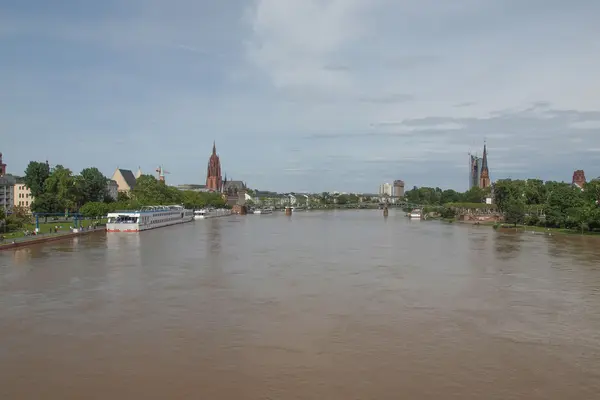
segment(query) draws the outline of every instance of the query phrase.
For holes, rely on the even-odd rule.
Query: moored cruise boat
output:
[[[211,218],[220,217],[230,215],[233,213],[230,209],[218,208],[220,209],[205,209],[195,210],[194,213],[194,218],[195,220]]]
[[[414,209],[409,213],[409,217],[412,219],[421,219],[422,217],[422,213],[420,209]]]
[[[272,214],[273,212],[274,211],[270,208],[260,208],[262,209],[257,209],[252,213],[257,214]]]
[[[172,205],[170,206],[150,206],[144,207],[139,210],[129,211],[119,211],[108,214],[108,221],[106,227],[106,232],[139,232],[145,230],[163,227],[193,221],[193,211],[185,208],[179,205]]]

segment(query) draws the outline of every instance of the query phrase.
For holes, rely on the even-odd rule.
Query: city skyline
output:
[[[4,5],[0,21],[1,76],[0,111],[1,150],[9,172],[20,175],[30,160],[62,164],[77,172],[93,164],[109,177],[117,166],[152,173],[158,164],[170,171],[169,184],[204,183],[210,145],[216,140],[224,167],[223,173],[249,183],[249,187],[283,192],[297,190],[317,192],[332,190],[373,192],[378,185],[402,177],[409,189],[416,185],[466,190],[465,153],[479,148],[487,138],[493,180],[509,177],[569,181],[573,170],[585,170],[589,179],[600,175],[600,85],[594,77],[600,65],[597,40],[600,30],[595,21],[600,3],[589,1],[560,2],[556,1],[467,0],[460,2],[361,0],[321,2],[316,0],[204,2],[191,0],[103,2],[82,6],[71,0],[52,5],[40,0]]]

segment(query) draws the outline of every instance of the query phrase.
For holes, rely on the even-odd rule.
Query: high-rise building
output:
[[[469,189],[479,186],[481,173],[482,158],[478,157],[475,155],[469,154]]]
[[[405,185],[403,180],[395,180],[393,184],[393,196],[398,197],[404,197],[404,187]]]
[[[387,196],[391,197],[393,194],[393,188],[391,184],[387,183],[383,183],[379,188],[379,195],[382,196]]]
[[[221,168],[220,161],[219,157],[216,152],[216,145],[213,141],[213,150],[208,163],[206,185],[206,190],[212,191],[221,192],[223,184],[223,181],[221,173]]]

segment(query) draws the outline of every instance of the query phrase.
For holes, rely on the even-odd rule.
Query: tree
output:
[[[544,203],[546,197],[546,193],[545,186],[543,181],[539,179],[528,179],[525,183],[524,193],[525,197],[525,201],[527,205],[542,204]]]
[[[14,206],[12,209],[12,216],[19,220],[23,222],[23,224],[31,223],[32,221],[32,216],[26,208],[22,206]]]
[[[0,208],[0,227],[5,226],[6,224],[6,215],[4,209]]]
[[[106,194],[107,179],[95,166],[90,168],[86,168],[81,171],[82,185],[81,190],[84,203],[91,202],[98,202],[103,200]]]
[[[496,181],[493,185],[493,189],[494,199],[497,206],[500,211],[504,211],[508,205],[510,201],[514,199],[514,191],[512,182],[509,178]]]
[[[473,187],[463,194],[463,202],[470,203],[483,203],[484,201],[485,196],[484,189],[477,187]]]
[[[61,213],[65,211],[65,204],[56,196],[50,193],[44,193],[34,198],[34,199],[31,205],[31,211],[38,213]]]
[[[41,195],[44,191],[45,183],[48,178],[50,174],[49,168],[47,164],[42,162],[30,161],[25,171],[24,181],[26,186],[28,187],[33,197],[35,198]]]
[[[52,194],[58,199],[58,203],[62,204],[67,209],[72,210],[76,208],[80,198],[81,182],[82,181],[73,177],[71,170],[60,165],[57,165],[45,182],[45,193]]]
[[[452,203],[459,202],[462,200],[460,194],[454,190],[450,189],[448,190],[444,190],[441,195],[440,202],[442,204]]]
[[[130,200],[130,197],[128,193],[123,191],[119,191],[118,193],[117,191],[117,202],[126,202]]]
[[[505,209],[504,214],[506,222],[512,224],[516,227],[517,224],[523,223],[525,216],[525,205],[523,201],[519,199],[510,199],[505,205]]]
[[[80,207],[79,212],[84,216],[90,218],[98,217],[102,217],[106,215],[109,211],[109,205],[105,203],[101,202],[89,202]]]
[[[584,196],[590,204],[594,204],[600,207],[600,179],[596,178],[586,183],[584,187]]]

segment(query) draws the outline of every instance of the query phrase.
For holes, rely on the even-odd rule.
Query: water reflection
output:
[[[133,233],[106,233],[106,260],[108,264],[135,265],[139,265],[141,261],[141,235],[146,235],[151,234],[152,230],[147,232]]]
[[[516,233],[498,232],[495,239],[494,248],[496,257],[501,260],[506,260],[516,258],[519,254],[521,250],[521,247],[523,240],[522,234]]]
[[[207,248],[207,253],[212,256],[218,256],[221,252],[222,248],[221,229],[221,224],[227,221],[223,218],[214,218],[202,222],[208,223],[207,230],[207,238],[206,242]]]
[[[596,236],[580,235],[572,234],[574,235],[546,235],[545,239],[548,245],[547,250],[549,255],[558,259],[575,257],[579,262],[593,267],[600,268],[600,237]]]

